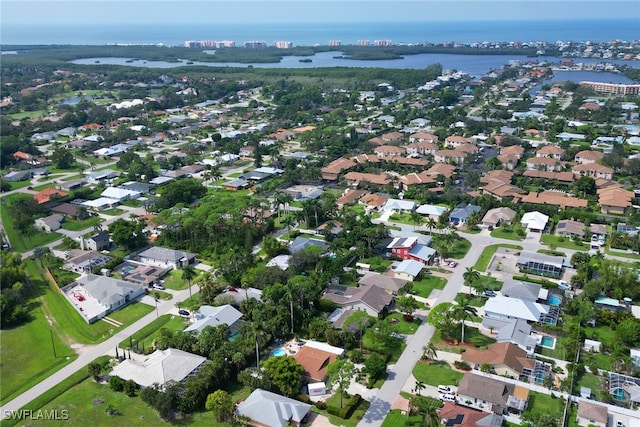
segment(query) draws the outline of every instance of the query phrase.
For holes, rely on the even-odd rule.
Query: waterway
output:
[[[424,54],[408,55],[401,59],[387,60],[357,60],[341,58],[342,52],[338,51],[330,51],[328,52],[319,52],[312,56],[303,57],[299,56],[283,56],[281,61],[277,63],[262,63],[206,62],[193,61],[188,63],[185,59],[178,62],[135,60],[130,58],[116,57],[86,58],[72,61],[73,63],[87,65],[100,64],[132,66],[154,68],[171,68],[187,66],[277,68],[313,68],[336,67],[357,67],[403,69],[422,69],[434,63],[440,63],[444,69],[455,70],[465,72],[475,77],[480,77],[493,70],[498,69],[512,61],[524,62],[534,60],[541,62],[550,62],[557,63],[564,58],[548,57],[539,57],[533,58],[522,55],[476,55],[434,54],[428,53]],[[583,58],[573,60],[586,64],[593,64],[604,62],[620,65],[624,64],[640,69],[640,61],[607,60]],[[300,59],[311,59],[312,62],[300,62]]]

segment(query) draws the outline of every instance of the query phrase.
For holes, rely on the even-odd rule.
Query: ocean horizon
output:
[[[84,24],[64,25],[55,23],[40,25],[3,23],[0,33],[0,40],[3,45],[57,45],[160,44],[174,46],[183,45],[186,40],[232,40],[239,46],[250,40],[264,41],[270,45],[276,41],[287,41],[296,46],[328,45],[330,40],[337,40],[346,45],[356,44],[360,40],[388,40],[393,44],[413,44],[455,42],[459,43],[492,42],[534,42],[579,41],[608,42],[614,40],[630,41],[640,39],[637,19],[616,19],[612,20],[594,20],[496,21],[381,22],[325,23],[262,23],[249,25],[238,23],[214,24],[193,24],[167,23],[135,25],[131,24]]]

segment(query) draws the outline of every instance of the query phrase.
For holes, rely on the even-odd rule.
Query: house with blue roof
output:
[[[478,213],[481,211],[481,207],[476,205],[471,205],[459,204],[456,208],[452,210],[449,216],[449,221],[455,224],[465,224],[474,211]]]

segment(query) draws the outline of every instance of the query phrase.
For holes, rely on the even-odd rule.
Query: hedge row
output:
[[[528,282],[542,285],[544,288],[549,289],[557,288],[558,287],[557,283],[549,281],[549,280],[534,278],[531,277],[526,275],[522,275],[518,276],[513,276],[513,280],[520,281]]]
[[[362,399],[359,394],[355,394],[343,408],[338,408],[328,404],[326,409],[329,414],[336,416],[342,419],[349,419],[352,415],[354,411],[358,408]]]

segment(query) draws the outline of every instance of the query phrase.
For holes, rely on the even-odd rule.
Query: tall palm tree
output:
[[[192,298],[191,282],[197,275],[197,273],[192,265],[188,264],[183,267],[182,277],[181,275],[182,280],[184,280],[188,281],[189,289],[190,301]]]
[[[473,286],[474,282],[475,282],[480,279],[480,275],[478,271],[475,270],[471,267],[466,267],[466,269],[464,273],[463,274],[463,278],[465,283],[469,288],[469,295],[471,298],[471,290]]]
[[[291,334],[295,333],[294,332],[294,308],[293,304],[294,300],[298,297],[298,289],[296,285],[290,282],[284,287],[285,291],[285,295],[289,301],[290,311]]]
[[[264,324],[260,322],[253,322],[251,323],[246,323],[246,328],[245,330],[249,337],[253,340],[255,344],[256,360],[256,368],[259,369],[260,356],[259,351],[259,347],[266,342],[267,338],[267,333],[264,328]]]
[[[464,344],[465,322],[466,319],[472,319],[472,316],[477,314],[476,308],[468,304],[466,300],[463,295],[458,295],[455,299],[457,304],[454,308],[453,313],[454,318],[461,320],[461,343]]]
[[[434,343],[433,342],[429,342],[429,344],[425,345],[423,348],[423,352],[422,357],[428,359],[435,360],[437,357],[437,348],[436,348]]]
[[[415,386],[413,390],[419,396],[421,396],[421,391],[425,389],[426,388],[426,384],[423,382],[419,380],[416,380]]]
[[[433,233],[433,229],[436,228],[437,224],[437,223],[432,217],[428,217],[426,220],[426,224],[425,224],[429,229],[429,234],[432,235]]]

